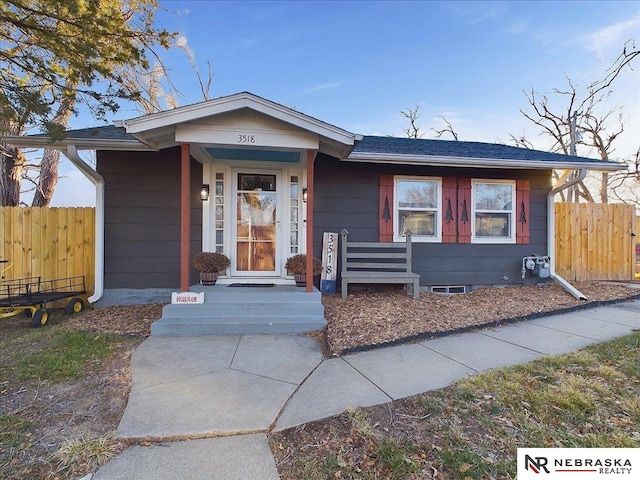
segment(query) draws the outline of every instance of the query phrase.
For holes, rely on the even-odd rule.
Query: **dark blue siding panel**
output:
[[[421,285],[485,285],[522,283],[521,273],[522,257],[534,253],[547,255],[546,227],[547,219],[546,209],[547,195],[551,187],[551,170],[508,170],[397,166],[374,164],[341,162],[330,157],[319,155],[316,161],[315,181],[316,197],[314,222],[314,251],[318,256],[321,252],[322,233],[326,231],[340,232],[344,227],[348,230],[351,241],[378,241],[378,210],[379,178],[380,174],[449,177],[465,177],[483,179],[529,179],[531,185],[529,218],[531,239],[528,245],[414,243],[413,271],[421,275]]]
[[[157,152],[147,153],[115,152],[98,152],[98,170],[105,179],[105,288],[180,288],[180,148],[174,148]],[[191,241],[190,246],[192,254],[200,252],[202,241],[202,212],[199,190],[202,180],[202,165],[192,159],[191,166]],[[198,283],[197,271],[191,273],[191,283]]]

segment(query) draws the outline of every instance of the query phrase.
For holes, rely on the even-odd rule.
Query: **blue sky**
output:
[[[579,89],[598,79],[618,55],[627,39],[635,39],[640,45],[640,1],[501,1],[497,2],[467,1],[324,2],[195,1],[161,0],[168,11],[159,14],[160,25],[185,37],[203,73],[209,60],[214,74],[212,90],[213,98],[246,90],[356,133],[403,136],[408,123],[398,112],[419,106],[422,115],[418,123],[425,138],[435,138],[431,128],[443,128],[442,115],[450,121],[461,140],[510,143],[509,134],[524,135],[541,150],[548,146],[537,130],[518,110],[528,107],[523,90],[548,93],[554,88],[566,88],[568,76]],[[626,72],[616,84],[606,107],[624,105],[625,131],[613,156],[631,156],[637,148],[640,131],[640,63],[635,71]],[[165,55],[174,82],[181,91],[180,106],[202,100],[195,76],[182,52],[175,52]],[[54,204],[86,203],[83,189],[66,187],[78,176],[65,166],[63,172],[71,177],[60,181]],[[100,123],[82,115],[71,122],[72,129]],[[113,118],[130,118],[139,114],[126,104]],[[64,193],[76,193],[77,200]]]

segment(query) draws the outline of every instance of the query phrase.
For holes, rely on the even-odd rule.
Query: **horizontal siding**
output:
[[[537,249],[531,245],[502,245],[497,248],[487,248],[496,246],[465,244],[435,244],[430,247],[426,244],[415,244],[413,250],[414,256],[413,271],[421,275],[421,284],[428,285],[443,285],[456,284],[477,285],[522,283],[521,273],[522,257],[535,253],[546,254],[543,250]],[[528,281],[532,280],[527,276]]]
[[[105,199],[105,207],[124,208],[151,208],[156,209],[175,208],[176,205],[180,205],[181,196],[179,192],[168,192],[160,190],[154,191],[133,191],[113,190],[110,198]]]
[[[474,285],[522,283],[521,273],[522,257],[535,253],[543,255],[547,254],[546,225],[547,221],[546,202],[551,183],[551,171],[523,170],[464,169],[459,168],[395,166],[375,164],[341,162],[326,156],[319,155],[316,161],[316,188],[314,226],[314,251],[318,256],[321,251],[322,234],[326,231],[340,232],[344,228],[348,229],[350,241],[378,241],[378,212],[379,178],[381,174],[447,177],[463,177],[483,179],[529,179],[531,184],[529,221],[530,231],[530,243],[526,245],[506,244],[483,245],[475,244],[414,243],[413,254],[413,271],[421,275],[421,285]],[[532,281],[528,275],[527,282]]]
[[[319,153],[316,163],[315,181],[314,252],[320,254],[323,232],[348,230],[352,241],[378,241],[379,174],[488,178],[529,179],[531,183],[531,200],[529,216],[531,240],[529,245],[491,245],[415,243],[413,269],[420,274],[422,285],[520,283],[521,258],[532,253],[546,254],[546,197],[550,187],[550,172],[520,170],[509,172],[498,170],[397,166],[343,162]],[[179,286],[180,202],[180,150],[176,148],[154,153],[98,152],[98,171],[105,177],[105,288],[175,288]],[[198,253],[201,245],[202,213],[199,192],[202,175],[202,166],[192,159],[191,254]],[[197,272],[192,271],[191,282],[197,283]]]
[[[314,204],[314,250],[318,255],[321,249],[322,237],[323,232],[330,231],[339,233],[343,228],[347,228],[353,241],[365,241],[378,236],[378,187],[379,175],[373,168],[363,168],[363,164],[340,162],[330,157],[320,154],[316,160]],[[349,199],[344,198],[348,194]]]
[[[118,152],[98,152],[98,170],[105,179],[105,288],[180,288],[180,148],[173,148],[157,152],[144,153]],[[202,242],[202,211],[199,191],[202,180],[202,165],[191,159],[191,238],[190,247],[192,255],[200,251]],[[197,284],[197,272],[192,271],[190,281]]]
[[[135,258],[136,257],[146,257],[156,258],[160,257],[164,258],[170,256],[179,255],[180,249],[180,238],[169,241],[160,241],[150,237],[142,240],[112,240],[108,242],[110,249],[119,255],[114,255],[110,252],[105,253],[107,256]]]
[[[118,273],[110,272],[108,278],[110,286],[106,286],[107,289],[112,288],[125,288],[140,289],[163,288],[170,288],[179,289],[179,277],[176,285],[175,272],[158,273],[152,272],[134,272]]]
[[[136,267],[141,271],[138,273],[172,273],[177,267],[179,270],[179,255],[174,255],[170,256],[165,256],[163,262],[158,262],[155,257],[140,257],[136,262]],[[111,273],[132,273],[131,268],[131,257],[108,257]]]
[[[171,193],[171,192],[180,194],[180,184],[176,185],[175,179],[171,176],[167,175],[159,175],[158,172],[149,172],[148,177],[154,177],[154,183],[140,183],[137,175],[129,174],[110,174],[109,177],[112,181],[119,191],[125,192],[130,191],[159,191]]]
[[[131,224],[131,218],[138,218],[145,219],[144,225],[176,225],[176,217],[178,221],[179,226],[180,208],[147,207],[145,208],[135,208],[123,206],[106,207],[105,215],[105,219],[108,223],[117,224]],[[192,225],[195,223],[199,224],[203,223],[201,218],[202,212],[200,208],[196,209],[192,207],[190,217]],[[192,199],[192,205],[196,201]],[[200,202],[199,196],[197,202]]]

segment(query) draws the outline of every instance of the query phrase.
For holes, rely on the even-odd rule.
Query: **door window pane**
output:
[[[247,191],[264,191],[275,192],[276,188],[276,175],[269,175],[247,174],[242,173],[238,175],[238,190]]]
[[[272,272],[276,270],[276,175],[238,174],[238,189],[236,207],[236,216],[237,220],[236,229],[236,270],[250,272]]]

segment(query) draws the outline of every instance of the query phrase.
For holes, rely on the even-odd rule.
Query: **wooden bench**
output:
[[[342,230],[341,235],[341,262],[342,266],[341,275],[341,286],[342,298],[347,298],[347,289],[349,283],[405,284],[405,290],[415,298],[419,298],[419,275],[411,271],[412,260],[411,233],[407,231],[405,243],[393,242],[389,243],[371,242],[348,242],[348,230]]]

